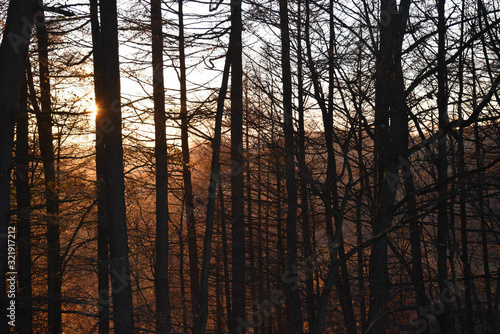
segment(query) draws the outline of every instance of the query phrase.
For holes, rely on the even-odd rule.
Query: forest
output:
[[[500,333],[500,3],[496,0],[9,0],[0,0],[0,267],[0,333],[64,333],[259,334]]]

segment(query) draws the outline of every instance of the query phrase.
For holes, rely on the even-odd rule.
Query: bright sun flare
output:
[[[88,113],[89,111],[94,119],[95,119],[97,111],[97,107],[96,107],[95,103],[91,102],[89,105],[88,109],[87,107]]]

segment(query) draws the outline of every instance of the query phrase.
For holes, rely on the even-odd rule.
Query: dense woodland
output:
[[[1,42],[0,57],[0,263],[2,269],[0,333],[251,333],[262,334],[315,333],[498,333],[500,329],[500,124],[500,3],[496,0],[274,0],[88,0],[1,0],[0,5]]]

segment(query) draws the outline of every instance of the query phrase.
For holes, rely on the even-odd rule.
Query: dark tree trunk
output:
[[[37,121],[39,136],[39,140],[44,172],[46,210],[47,216],[47,265],[48,275],[47,279],[48,289],[48,327],[49,333],[57,334],[62,332],[61,295],[62,282],[61,251],[59,236],[60,232],[58,217],[59,211],[59,198],[57,188],[52,127],[52,112],[50,90],[50,76],[48,64],[48,36],[45,21],[44,12],[40,10],[37,20],[37,31],[39,62],[40,84],[40,95],[41,113],[37,114]]]
[[[113,305],[113,317],[115,332],[124,334],[133,333],[134,323],[131,287],[128,251],[128,242],[124,192],[123,149],[122,144],[121,121],[120,86],[120,78],[118,48],[118,30],[116,1],[110,0],[100,2],[101,16],[101,47],[103,64],[102,73],[103,85],[102,104],[101,109],[103,120],[107,122],[107,128],[103,135],[105,151],[105,160],[104,183],[108,207],[109,241],[110,265]]]
[[[17,0],[10,1],[0,51],[0,117],[2,121],[0,127],[0,269],[0,276],[4,278],[7,258],[7,233],[10,220],[10,193],[11,167],[15,126],[24,70],[35,12],[36,0]],[[6,311],[8,302],[5,292],[5,279],[0,279],[0,305],[2,312],[0,319],[0,332],[7,333],[8,329]]]
[[[438,208],[437,253],[438,283],[441,294],[447,293],[448,289],[448,278],[447,253],[449,228],[447,208],[448,210],[448,183],[447,179],[448,175],[447,148],[447,136],[444,132],[438,139],[438,154],[436,162],[437,172],[438,176],[437,180],[438,186]],[[444,129],[448,124],[447,101],[447,77],[445,41],[446,37],[445,6],[445,0],[439,0],[437,5],[438,9],[438,69],[437,73],[438,81],[438,95],[439,129]],[[441,314],[437,316],[443,333],[455,333],[455,328],[454,320],[452,317],[450,303],[445,303],[445,311]]]
[[[208,290],[209,268],[211,253],[211,246],[215,213],[215,208],[217,184],[219,179],[220,167],[220,157],[222,130],[222,120],[224,108],[224,104],[229,81],[229,75],[232,59],[233,38],[231,36],[229,44],[229,50],[226,56],[221,87],[218,98],[217,109],[215,123],[215,133],[212,145],[213,150],[211,164],[210,185],[209,183],[207,210],[202,266],[200,292],[200,316],[197,323],[194,325],[197,334],[201,334],[205,333],[207,319],[208,317]],[[225,237],[225,224],[222,228],[223,238]]]
[[[363,161],[363,128],[361,124],[359,124],[357,147],[359,178],[359,189],[356,198],[358,204],[356,210],[356,223],[357,245],[361,244],[363,240],[362,211],[363,192],[366,192],[365,171],[365,167]],[[361,332],[365,334],[367,327],[366,308],[365,293],[364,295],[365,286],[364,249],[359,249],[357,256],[358,292],[360,295],[359,305],[360,311],[360,322]],[[360,108],[359,112],[361,112]]]
[[[279,156],[275,156],[276,162],[276,167],[275,171],[276,175],[276,211],[277,228],[276,226],[277,234],[277,239],[278,261],[277,265],[279,272],[283,272],[286,270],[285,255],[285,247],[283,243],[285,236],[283,232],[283,219],[282,196],[283,191],[282,186],[282,174],[283,174],[281,162]],[[281,304],[277,308],[277,333],[283,333],[286,321],[284,319],[283,312],[283,308]],[[274,142],[272,146],[276,145]]]
[[[415,294],[417,307],[424,309],[427,307],[427,298],[425,294],[425,288],[424,283],[422,262],[421,245],[421,238],[420,225],[418,219],[417,205],[415,197],[415,187],[412,173],[409,165],[402,165],[402,173],[404,180],[405,195],[410,198],[408,202],[408,216],[410,231],[411,258],[412,266],[412,277],[411,277],[415,290]]]
[[[223,189],[222,180],[219,174],[218,185],[218,190],[220,214],[221,232],[222,243],[224,279],[226,310],[226,322],[228,325],[231,318],[231,297],[230,284],[229,263],[228,246],[227,233],[227,229],[224,194]]]
[[[180,291],[182,298],[181,304],[182,310],[182,317],[183,333],[188,333],[188,315],[186,301],[186,297],[185,299],[186,294],[184,270],[184,249],[183,226],[183,217],[181,214],[180,220],[180,224],[178,232],[179,244],[179,275]],[[184,201],[182,204],[182,208],[181,212],[185,211],[184,210]]]
[[[155,279],[156,319],[156,330],[160,333],[167,333],[171,331],[171,320],[169,298],[169,276],[168,272],[169,254],[169,238],[168,225],[169,221],[168,200],[168,164],[166,134],[165,100],[163,66],[163,44],[162,21],[161,0],[151,0],[151,7],[152,56],[153,74],[153,97],[154,107],[155,141],[156,183],[156,246]]]
[[[240,324],[241,320],[245,321],[245,311],[246,299],[245,294],[246,284],[245,261],[245,238],[244,193],[243,154],[243,133],[242,128],[243,118],[242,77],[243,73],[242,68],[242,17],[241,1],[237,0],[231,0],[231,38],[233,42],[233,47],[229,50],[232,54],[231,81],[231,195],[232,229],[232,300],[231,325],[230,332],[235,334]],[[244,328],[241,328],[243,334],[246,332]]]
[[[286,305],[288,318],[288,331],[291,333],[303,333],[303,326],[300,297],[298,289],[299,283],[297,268],[297,211],[298,207],[297,200],[297,186],[295,178],[294,143],[293,114],[292,116],[292,87],[290,63],[290,39],[288,23],[288,0],[280,0],[280,25],[282,46],[282,57],[281,61],[282,69],[283,95],[285,149],[285,160],[287,199],[286,236],[287,246],[287,268],[286,277],[283,277],[285,284]]]
[[[302,1],[299,0],[298,4],[297,29],[297,53],[298,59],[297,63],[298,97],[298,115],[299,119],[298,128],[298,161],[300,185],[300,199],[301,221],[303,244],[303,253],[306,260],[315,261],[312,257],[310,220],[309,215],[309,207],[307,182],[305,132],[304,115],[305,111],[304,100],[304,84],[302,62],[302,20],[301,16],[302,10]],[[306,291],[307,322],[311,332],[314,332],[315,314],[315,303],[313,275],[313,266],[307,268],[305,275]]]
[[[28,93],[26,80],[23,80],[19,105],[19,113],[17,119],[16,148],[16,182],[17,216],[18,220],[17,225],[18,251],[18,273],[19,285],[17,298],[18,312],[18,320],[15,326],[20,334],[28,334],[32,332],[32,320],[33,314],[32,305],[31,244],[31,231],[30,210],[31,200],[29,178],[29,121],[27,105]]]
[[[189,268],[191,287],[191,300],[193,324],[195,329],[200,315],[201,300],[200,295],[199,262],[197,244],[196,225],[194,213],[194,202],[191,177],[189,138],[188,130],[189,128],[189,123],[187,107],[187,91],[186,80],[185,49],[184,26],[183,1],[180,0],[178,9],[179,29],[179,58],[180,66],[179,70],[180,74],[180,96],[181,108],[180,112],[181,124],[181,140],[183,164],[182,169],[184,188],[184,194],[186,206],[187,239],[189,255]]]
[[[495,312],[493,305],[490,262],[487,231],[487,224],[486,217],[484,212],[488,198],[486,199],[483,187],[484,177],[483,171],[477,174],[477,183],[480,185],[478,191],[478,207],[481,226],[481,243],[482,255],[484,270],[484,276],[487,304],[486,310],[488,321],[488,333],[496,333],[498,325],[497,321],[498,317],[498,312]],[[481,139],[479,133],[479,127],[476,123],[474,126],[474,142],[476,157],[477,157],[476,166],[479,169],[483,167],[483,162],[481,157],[483,148],[481,143]]]
[[[375,108],[375,138],[374,138],[376,166],[376,210],[373,228],[373,235],[377,236],[384,232],[391,226],[394,214],[394,204],[397,184],[399,179],[398,173],[400,160],[405,157],[408,148],[407,123],[408,112],[405,101],[403,77],[401,71],[401,49],[411,0],[402,1],[398,8],[395,0],[381,0],[380,33],[380,44],[376,59]],[[376,240],[372,247],[369,266],[370,302],[368,318],[369,326],[369,333],[379,333],[387,329],[387,309],[389,298],[390,282],[388,268],[388,235]]]
[[[105,153],[103,136],[107,129],[106,123],[101,108],[103,105],[103,93],[105,89],[102,75],[103,71],[101,37],[98,8],[97,0],[90,0],[90,15],[92,36],[94,68],[94,88],[96,111],[97,109],[95,122],[96,126],[96,193],[97,201],[97,221],[98,291],[98,315],[99,323],[98,327],[99,334],[106,334],[110,332],[109,319],[110,315],[109,304],[109,243],[107,213],[106,212],[107,204],[104,183],[105,159]]]
[[[329,80],[328,91],[328,113],[323,114],[325,133],[325,138],[327,142],[328,158],[327,167],[330,171],[327,176],[327,191],[331,191],[332,195],[332,205],[334,210],[340,213],[338,188],[337,183],[338,178],[337,173],[337,167],[335,154],[333,146],[334,136],[333,118],[334,108],[334,82],[335,64],[334,60],[335,52],[335,48],[334,5],[334,0],[329,0],[329,27],[330,31],[329,44],[328,71]],[[352,334],[356,334],[356,328],[349,278],[346,261],[343,259],[345,251],[344,249],[343,228],[343,217],[335,214],[334,218],[336,235],[334,242],[338,243],[338,254],[334,254],[341,260],[340,271],[337,277],[337,288],[347,333]]]
[[[467,179],[465,175],[467,168],[465,161],[464,137],[463,128],[459,128],[457,139],[457,148],[458,162],[457,166],[459,177],[457,186],[459,189],[459,205],[460,219],[461,241],[461,257],[464,275],[465,291],[465,313],[462,319],[465,319],[465,328],[468,333],[474,333],[474,326],[472,302],[472,281],[471,268],[469,262],[468,234],[467,227],[466,186]],[[464,76],[463,72],[464,66],[464,61],[463,56],[459,56],[459,68],[458,79],[459,83],[458,102],[458,115],[459,119],[463,119],[463,106]],[[464,36],[464,22],[460,24],[461,44],[462,47]],[[465,4],[462,4],[462,15],[465,14],[464,10]]]
[[[256,252],[255,247],[256,239],[255,241],[256,228],[253,216],[253,203],[252,194],[251,171],[250,159],[246,159],[246,166],[245,174],[246,180],[246,195],[245,199],[247,208],[246,213],[247,220],[246,221],[246,225],[248,229],[248,259],[250,271],[248,278],[249,282],[251,282],[249,286],[249,300],[252,306],[251,314],[256,314],[260,311],[258,309],[259,301],[255,299],[257,298],[256,288],[255,288],[258,274],[256,270],[255,253]],[[246,113],[245,138],[245,146],[248,152],[250,152],[249,139],[249,112]],[[253,334],[259,334],[260,330],[260,322],[258,321],[253,323]],[[246,84],[245,89],[245,110],[248,111],[248,95],[247,97],[248,88]]]

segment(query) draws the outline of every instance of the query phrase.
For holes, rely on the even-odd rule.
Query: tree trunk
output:
[[[37,31],[39,62],[40,84],[40,95],[41,113],[37,114],[37,121],[39,136],[39,140],[44,172],[46,213],[47,213],[47,267],[48,275],[47,279],[48,289],[48,327],[49,333],[57,334],[62,332],[61,296],[62,280],[61,255],[59,250],[61,250],[59,237],[60,231],[58,218],[59,210],[59,198],[57,188],[52,127],[52,112],[50,90],[50,77],[48,65],[48,36],[45,23],[44,11],[40,11],[37,20]]]
[[[180,220],[180,224],[178,232],[179,246],[179,275],[180,291],[182,298],[181,304],[182,310],[182,315],[183,333],[188,333],[188,324],[186,300],[186,294],[184,274],[184,250],[183,227],[183,217],[181,214]],[[184,212],[184,202],[182,202],[182,207],[181,212]]]
[[[365,171],[363,160],[363,136],[362,125],[359,124],[357,148],[359,177],[359,186],[358,195],[355,197],[358,204],[356,210],[356,223],[357,245],[361,244],[363,240],[362,211],[363,192],[366,192]],[[358,291],[360,300],[359,302],[360,314],[360,322],[361,332],[365,333],[367,328],[366,309],[366,304],[364,292],[365,290],[364,249],[359,249],[357,256]],[[359,112],[361,112],[360,108]]]
[[[465,319],[465,328],[467,332],[473,334],[474,330],[474,326],[472,302],[472,281],[470,264],[469,264],[467,220],[466,193],[466,179],[465,175],[467,168],[465,161],[464,137],[463,128],[459,128],[458,132],[457,143],[458,164],[457,168],[459,176],[457,186],[459,189],[459,203],[461,239],[461,257],[464,275],[465,291],[465,313],[461,319]],[[463,71],[464,67],[462,54],[459,58],[459,68],[458,79],[459,83],[458,102],[458,115],[459,119],[463,119],[463,104],[464,76]],[[461,46],[462,46],[464,37],[464,21],[460,25]],[[464,15],[465,4],[462,4],[462,15]]]
[[[156,183],[156,246],[155,279],[156,323],[156,330],[160,333],[167,333],[171,331],[171,322],[169,298],[169,276],[168,272],[169,254],[169,238],[168,225],[169,221],[168,200],[168,164],[166,134],[165,95],[164,88],[163,63],[163,41],[161,0],[151,0],[151,7],[152,56],[153,74],[153,97],[154,107],[155,141]]]
[[[438,154],[436,162],[437,172],[438,176],[437,180],[438,184],[438,212],[437,251],[438,283],[441,294],[448,292],[448,277],[447,254],[448,232],[449,229],[447,209],[448,207],[447,192],[448,183],[447,179],[448,175],[447,150],[447,137],[444,132],[438,139]],[[439,130],[444,129],[448,123],[447,102],[447,71],[445,59],[446,54],[445,45],[446,32],[445,13],[445,0],[439,0],[437,5],[438,9],[438,69],[437,73],[438,79],[438,96]],[[441,314],[437,316],[443,333],[454,333],[455,329],[454,320],[451,313],[451,303],[445,303],[445,311]]]
[[[281,61],[282,69],[283,95],[285,149],[285,161],[287,200],[286,234],[287,248],[287,271],[283,278],[285,282],[285,289],[287,314],[288,318],[288,331],[292,333],[303,333],[303,326],[300,297],[298,289],[299,285],[297,262],[297,211],[298,207],[297,200],[297,186],[295,178],[294,145],[294,136],[292,106],[292,87],[290,63],[290,40],[288,22],[288,0],[280,0],[280,25],[282,45],[282,57]]]
[[[276,162],[276,167],[275,171],[276,175],[276,197],[277,195],[276,204],[276,215],[277,225],[276,229],[277,239],[278,262],[277,264],[278,272],[282,272],[286,270],[285,255],[285,248],[283,244],[284,237],[283,230],[283,219],[282,196],[283,191],[282,186],[282,174],[283,174],[281,162],[281,157],[279,156],[275,156]],[[277,333],[282,334],[286,329],[284,325],[286,322],[283,315],[283,308],[281,304],[277,306]],[[273,141],[273,146],[277,145]]]
[[[479,186],[477,192],[478,212],[481,224],[481,241],[482,255],[484,270],[484,279],[486,298],[486,313],[488,321],[488,333],[498,333],[498,318],[499,314],[494,310],[492,288],[489,250],[487,232],[487,224],[485,212],[485,207],[489,206],[489,200],[485,193],[483,184],[484,180],[484,172],[480,171],[477,175],[477,183]],[[480,170],[483,166],[483,157],[485,153],[479,133],[479,126],[476,122],[474,125],[474,146],[476,157],[476,167]],[[493,83],[494,79],[491,70],[491,65],[486,47],[485,36],[482,36],[483,52],[489,73],[490,79]],[[486,15],[487,12],[483,2],[478,0],[479,26],[482,27],[483,25],[482,15]],[[477,107],[477,98],[476,85],[474,81],[473,88],[472,105],[475,110]],[[476,80],[477,76],[474,61],[474,52],[472,49],[472,77]],[[498,102],[500,100],[499,96],[495,95]],[[497,296],[499,293],[497,288],[497,290]],[[464,10],[466,5],[464,5]]]
[[[96,174],[97,220],[98,218],[97,227],[98,295],[98,315],[99,323],[98,327],[99,334],[108,334],[110,329],[109,322],[110,313],[109,306],[109,243],[107,213],[106,214],[107,204],[104,182],[105,160],[105,152],[103,136],[107,128],[104,116],[101,108],[104,102],[103,95],[105,88],[102,75],[103,71],[103,67],[101,37],[98,8],[97,0],[90,0],[90,15],[92,36],[94,69],[94,88],[96,111],[97,109],[95,122],[96,126]]]
[[[409,8],[411,1],[402,1],[398,10],[396,0],[381,0],[380,33],[380,45],[376,59],[375,90],[375,136],[374,140],[376,165],[376,210],[373,231],[375,237],[383,233],[391,226],[394,214],[394,204],[397,184],[399,179],[398,171],[400,159],[405,156],[408,148],[407,123],[408,112],[405,101],[403,77],[401,71],[401,54],[402,42],[405,31]],[[390,283],[388,267],[388,235],[376,240],[372,247],[369,265],[370,300],[368,319],[369,327],[368,333],[379,333],[387,329],[387,308],[389,300]]]
[[[231,38],[234,43],[232,49],[228,52],[232,52],[231,91],[231,195],[232,229],[232,314],[230,333],[235,333],[238,329],[242,320],[245,321],[245,311],[246,299],[245,294],[246,284],[245,261],[245,238],[244,193],[243,154],[243,136],[242,125],[243,121],[242,88],[242,17],[241,1],[237,0],[231,0]],[[243,334],[247,331],[243,328],[241,328]]]
[[[427,298],[425,294],[425,289],[422,264],[420,226],[419,227],[417,207],[415,196],[415,189],[413,176],[409,165],[402,165],[402,173],[404,180],[405,195],[410,198],[408,202],[408,216],[410,231],[411,258],[412,266],[412,272],[413,274],[411,278],[415,289],[415,294],[417,307],[424,309],[427,307]]]
[[[19,103],[19,111],[17,119],[16,148],[16,184],[17,216],[18,220],[17,225],[18,251],[18,273],[19,285],[17,298],[18,312],[19,316],[16,326],[19,333],[24,334],[28,334],[32,332],[32,319],[33,317],[32,304],[31,245],[31,231],[30,210],[31,200],[29,178],[29,121],[27,105],[28,94],[27,87],[27,83],[24,76]]]
[[[178,5],[179,33],[180,91],[180,95],[181,109],[180,113],[181,123],[181,135],[182,157],[183,161],[182,170],[184,186],[184,193],[186,208],[187,237],[189,256],[189,270],[191,286],[191,296],[192,318],[195,329],[200,313],[201,302],[200,293],[199,264],[197,245],[196,226],[194,212],[194,204],[191,175],[189,139],[188,131],[189,125],[187,106],[186,66],[185,63],[185,49],[184,26],[183,1],[180,0]]]
[[[220,157],[222,130],[222,120],[224,108],[224,104],[228,86],[230,69],[233,57],[231,51],[233,47],[233,39],[231,35],[229,46],[229,50],[226,56],[221,87],[218,98],[217,109],[215,123],[215,133],[212,145],[213,152],[212,155],[210,181],[209,185],[207,211],[202,266],[200,292],[200,316],[197,323],[194,325],[197,334],[201,334],[205,333],[207,319],[208,317],[208,290],[209,268],[211,253],[211,247],[215,210],[216,193],[220,170]],[[225,235],[225,226],[223,226],[223,235]]]
[[[483,172],[479,172],[477,177],[477,181],[479,185],[478,194],[478,207],[481,226],[481,241],[482,255],[484,270],[484,277],[486,294],[487,304],[487,309],[486,307],[488,322],[488,333],[496,333],[498,325],[497,322],[498,316],[498,312],[495,312],[493,308],[493,302],[491,284],[490,257],[489,253],[487,231],[487,224],[484,212],[486,206],[484,202],[488,200],[485,196],[482,184],[483,184],[484,176]],[[483,167],[483,162],[481,158],[481,150],[483,149],[479,135],[479,127],[476,122],[474,126],[474,143],[477,160],[476,167],[479,169]]]
[[[0,127],[0,269],[0,276],[4,278],[7,258],[7,234],[10,221],[10,181],[14,134],[16,120],[24,70],[35,12],[36,0],[17,0],[10,1],[0,51],[0,117],[2,121]],[[5,292],[5,279],[0,279],[0,305],[2,312],[0,319],[0,331],[7,333],[8,329],[6,312],[7,308],[7,298]]]
[[[107,64],[98,75],[102,75],[104,89],[101,109],[103,120],[107,122],[107,128],[103,136],[105,151],[105,161],[104,184],[108,206],[109,242],[110,264],[113,305],[113,318],[115,331],[124,334],[133,333],[134,323],[130,275],[128,252],[128,243],[124,189],[123,152],[121,126],[120,81],[118,46],[118,30],[116,0],[101,1],[101,47],[103,64]]]
[[[254,235],[256,234],[253,216],[253,210],[251,172],[250,158],[246,160],[246,169],[245,173],[246,181],[246,198],[245,196],[247,210],[246,211],[246,225],[248,229],[248,261],[251,272],[248,276],[249,283],[249,300],[251,304],[252,314],[259,314],[258,306],[260,301],[256,299],[257,295],[255,285],[256,280],[257,282],[257,274],[255,258],[255,244]],[[247,112],[245,120],[246,120],[245,133],[245,143],[247,152],[250,152],[249,137],[248,131],[250,126],[249,117],[249,112]],[[252,319],[253,334],[259,334],[261,325],[260,321]],[[245,84],[245,110],[248,111],[248,97],[246,93],[248,92],[248,86]]]
[[[303,241],[304,257],[307,261],[312,260],[311,236],[311,232],[309,214],[309,209],[306,164],[305,130],[304,117],[305,108],[304,103],[304,88],[302,64],[302,20],[301,16],[302,8],[302,1],[299,0],[298,4],[297,29],[297,54],[298,58],[297,62],[298,98],[298,115],[299,119],[298,128],[298,161],[300,185],[300,196],[301,222]],[[308,268],[305,274],[306,292],[307,322],[311,332],[314,332],[315,314],[315,303],[313,275],[313,267]]]
[[[224,194],[222,184],[222,180],[219,174],[218,180],[219,198],[220,217],[222,240],[222,250],[224,277],[225,292],[226,312],[226,322],[228,327],[231,317],[231,298],[230,283],[229,266],[228,243],[227,236],[225,207]]]
[[[323,115],[325,131],[325,137],[328,147],[328,164],[327,169],[331,170],[327,177],[327,191],[331,191],[332,195],[332,205],[335,211],[340,213],[337,180],[338,179],[337,172],[336,158],[333,146],[334,136],[333,118],[334,106],[334,82],[335,64],[334,62],[335,50],[334,4],[334,0],[329,0],[329,27],[330,31],[329,44],[328,69],[328,77],[329,82],[328,89],[328,113]],[[347,264],[343,259],[344,255],[343,222],[343,218],[340,214],[334,216],[336,239],[333,241],[339,244],[336,256],[341,260],[340,271],[338,275],[337,290],[339,297],[347,333],[352,334],[356,334],[356,329],[354,313]]]

